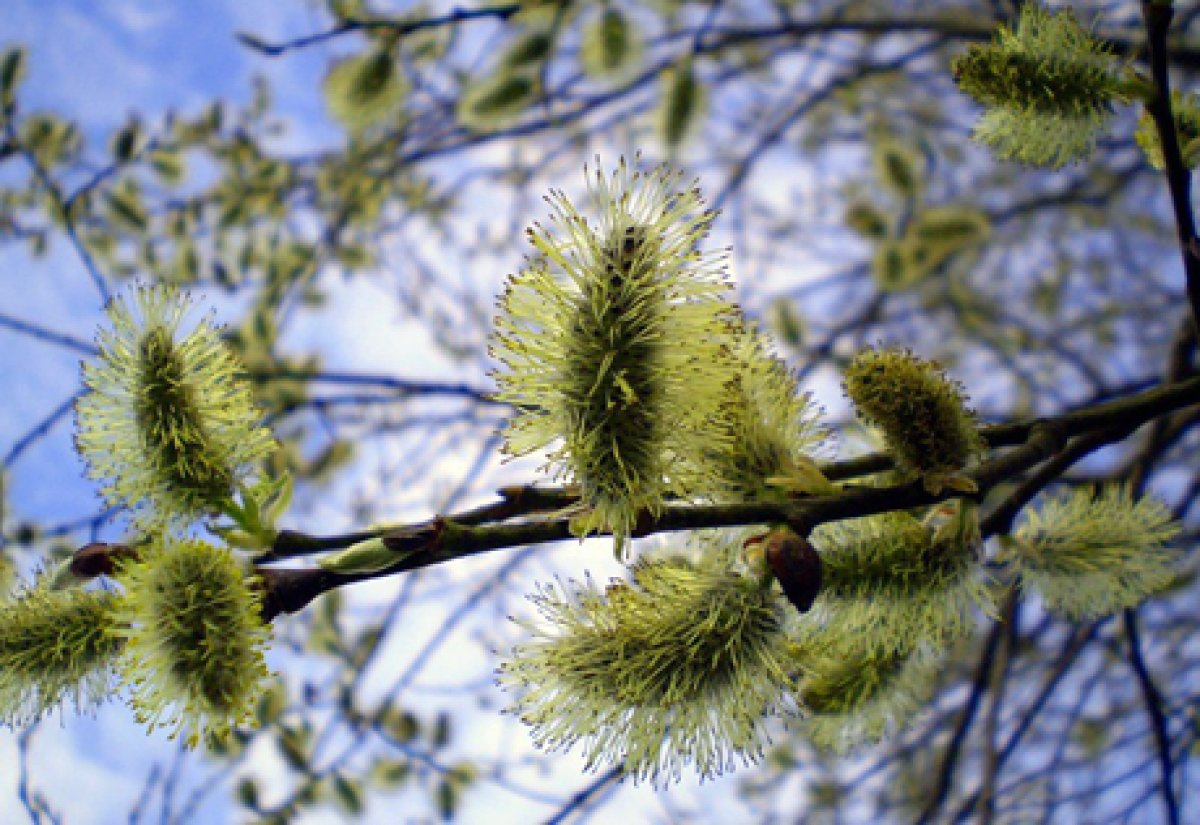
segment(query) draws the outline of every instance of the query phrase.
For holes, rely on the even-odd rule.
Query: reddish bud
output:
[[[765,539],[765,557],[770,568],[781,585],[786,596],[799,612],[804,613],[810,609],[821,588],[822,578],[822,564],[820,556],[808,541],[789,528],[774,529]]]

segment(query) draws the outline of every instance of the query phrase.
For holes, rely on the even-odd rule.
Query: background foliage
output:
[[[235,48],[261,72],[304,82],[280,88],[263,80],[208,101],[190,91],[102,130],[38,99],[39,43],[0,66],[4,111],[0,151],[0,337],[11,408],[0,418],[2,572],[29,570],[94,538],[119,539],[124,525],[99,511],[68,450],[78,367],[106,299],[135,277],[180,283],[215,305],[286,447],[281,458],[302,481],[289,526],[324,535],[485,502],[501,484],[531,480],[535,462],[498,463],[496,429],[508,411],[489,397],[487,342],[497,287],[528,250],[523,227],[547,212],[539,197],[551,186],[579,192],[585,160],[641,154],[696,174],[718,218],[715,243],[731,245],[740,304],[771,330],[852,448],[865,443],[839,396],[840,372],[860,348],[878,342],[902,345],[949,367],[987,423],[1055,413],[1190,375],[1195,351],[1165,184],[1135,144],[1137,107],[1120,107],[1094,158],[1051,173],[998,162],[967,139],[979,109],[956,90],[948,61],[1014,15],[1018,2],[625,2],[438,5],[333,0],[301,4],[263,28],[247,20]],[[504,698],[492,684],[495,654],[520,637],[505,615],[531,609],[519,597],[553,573],[615,573],[605,542],[534,547],[469,559],[328,595],[275,627],[277,684],[260,708],[261,725],[225,754],[187,754],[158,736],[146,743],[115,704],[97,718],[0,735],[18,773],[4,789],[37,821],[223,821],[295,814],[301,822],[395,815],[473,819],[503,809],[515,820],[577,821],[609,805],[667,819],[950,821],[972,817],[979,794],[994,798],[999,821],[1155,821],[1191,806],[1198,673],[1194,570],[1197,441],[1194,408],[1164,419],[1066,472],[1067,486],[1119,478],[1157,491],[1184,522],[1185,577],[1171,593],[1115,620],[1069,622],[1049,617],[1035,600],[1015,598],[957,652],[923,721],[884,746],[835,762],[781,728],[765,763],[703,787],[687,782],[665,794],[582,773],[577,759],[534,752],[522,727],[496,713]],[[79,805],[56,775],[64,750],[125,765],[130,740],[145,758],[128,762],[136,776]],[[1136,65],[1146,42],[1138,2],[1075,2],[1076,13]],[[1200,54],[1197,3],[1178,3],[1170,42],[1177,89],[1194,89]],[[92,730],[121,745],[80,746]]]

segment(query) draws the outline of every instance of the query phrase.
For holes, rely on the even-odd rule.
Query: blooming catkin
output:
[[[106,697],[111,687],[113,662],[121,644],[114,632],[113,608],[116,597],[111,593],[78,589],[52,590],[43,582],[10,601],[0,602],[0,723],[19,725],[30,722],[69,699],[81,710]]]
[[[949,538],[942,538],[908,513],[889,513],[822,525],[813,532],[812,541],[821,552],[823,585],[812,612],[825,631],[808,646],[837,649],[847,646],[866,651],[905,652],[925,644],[937,650],[952,640],[963,638],[975,630],[975,610],[992,611],[993,601],[988,579],[977,569],[971,549]]]
[[[1093,619],[1137,605],[1148,596],[1170,584],[1175,578],[1177,556],[1166,546],[1180,530],[1166,507],[1150,496],[1135,500],[1127,486],[1112,485],[1096,490],[1084,488],[1048,498],[1038,509],[1030,509],[1012,547],[1022,586],[1039,594],[1049,609],[1075,619]]]
[[[844,388],[861,419],[882,429],[888,449],[902,474],[923,477],[927,487],[934,491],[963,468],[984,446],[973,414],[967,409],[961,386],[947,378],[936,364],[923,360],[902,349],[867,349],[857,355],[847,369],[844,378]]]
[[[126,588],[116,611],[127,642],[120,663],[122,673],[133,689],[133,704],[140,722],[171,727],[173,736],[183,732],[189,745],[195,745],[203,735],[216,741],[227,735],[233,726],[249,720],[267,675],[262,652],[269,634],[261,619],[259,594],[248,585],[246,571],[229,550],[199,541],[164,539],[118,571],[118,581]]]
[[[723,397],[714,415],[709,441],[703,452],[710,474],[709,493],[719,500],[743,501],[749,499],[784,498],[789,491],[815,492],[807,487],[814,482],[810,474],[816,469],[810,457],[828,441],[828,433],[817,420],[820,411],[808,395],[800,392],[797,378],[784,362],[769,353],[767,342],[756,330],[744,329],[734,336],[728,357],[731,363]]]
[[[517,411],[507,427],[505,449],[515,456],[550,447],[550,468],[580,486],[581,503],[588,511],[575,522],[582,532],[612,531],[619,553],[642,511],[658,511],[667,495],[683,495],[702,487],[695,459],[705,445],[707,421],[723,391],[722,345],[732,322],[722,255],[702,254],[697,248],[713,221],[695,188],[680,188],[678,177],[661,169],[645,174],[622,163],[610,177],[597,170],[589,178],[591,202],[600,218],[590,223],[560,191],[551,195],[552,230],[535,224],[529,234],[538,254],[505,286],[490,352],[504,366],[497,374],[498,398],[512,403]]]
[[[757,759],[766,740],[765,716],[787,706],[791,649],[784,631],[785,609],[775,590],[758,578],[743,576],[731,568],[725,554],[712,553],[697,561],[675,556],[635,564],[631,582],[616,582],[601,590],[591,583],[545,587],[534,600],[548,624],[526,626],[534,637],[516,648],[502,669],[501,680],[518,693],[513,708],[533,729],[535,741],[546,748],[568,748],[580,742],[589,764],[618,763],[631,776],[656,782],[677,779],[682,768],[690,764],[704,778]]]
[[[862,745],[876,742],[899,729],[924,705],[935,681],[938,658],[928,648],[903,653],[874,650],[850,650],[814,653],[804,661],[798,692],[801,709],[808,714],[799,728],[817,747],[842,753]]]
[[[254,405],[250,386],[239,376],[240,368],[214,328],[204,319],[184,336],[178,332],[187,307],[182,297],[165,288],[140,287],[129,300],[115,299],[108,310],[113,329],[100,332],[98,359],[84,366],[84,381],[89,390],[77,403],[77,448],[110,505],[130,508],[140,526],[185,522],[222,506],[257,462],[271,451],[274,443],[268,431],[257,424],[261,414]]]
[[[1035,2],[1024,3],[1015,29],[1000,27],[993,43],[973,45],[954,62],[954,74],[960,88],[988,108],[974,130],[974,137],[992,148],[999,156],[1027,163],[1057,167],[1086,156],[1111,118],[1111,102],[1128,102],[1133,92],[1121,76],[1110,49],[1082,28],[1069,10],[1050,12]]]

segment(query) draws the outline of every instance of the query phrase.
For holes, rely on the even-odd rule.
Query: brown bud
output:
[[[114,573],[116,562],[126,558],[136,558],[136,553],[125,545],[94,542],[81,547],[73,554],[69,567],[71,573],[81,579],[89,579],[102,575],[110,576]]]
[[[810,609],[821,588],[822,578],[822,564],[820,556],[808,541],[789,528],[785,527],[776,529],[767,535],[765,542],[765,557],[770,568],[781,585],[786,596],[799,612],[804,613]]]

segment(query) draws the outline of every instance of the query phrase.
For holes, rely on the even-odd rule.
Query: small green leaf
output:
[[[874,146],[874,161],[876,173],[881,183],[905,198],[914,198],[920,189],[922,170],[921,158],[917,153],[895,140],[886,137],[877,141]]]
[[[538,83],[533,75],[524,73],[502,73],[492,78],[478,83],[466,89],[461,96],[457,110],[458,117],[464,126],[476,131],[489,131],[502,126],[519,116],[535,99]]]
[[[882,291],[893,291],[906,288],[917,280],[913,275],[904,247],[901,243],[894,241],[885,241],[877,247],[872,263],[872,272],[877,288]]]
[[[260,726],[265,727],[273,723],[281,716],[287,705],[288,697],[286,685],[280,680],[275,680],[259,699],[257,710],[257,717]]]
[[[326,555],[318,560],[318,564],[322,569],[337,573],[350,575],[370,573],[385,569],[402,560],[406,554],[395,552],[385,546],[381,538],[373,538],[353,545],[343,550]]]
[[[253,811],[258,811],[260,806],[260,799],[258,785],[254,778],[246,777],[240,780],[237,785],[235,794],[239,804]]]
[[[351,460],[355,456],[354,442],[346,440],[336,440],[331,443],[308,464],[305,473],[309,479],[318,482],[326,481],[335,472]]]
[[[771,311],[772,327],[781,341],[789,347],[798,348],[804,343],[804,319],[798,314],[792,301],[785,298],[779,298],[772,305]]]
[[[923,209],[914,217],[910,230],[912,236],[923,242],[945,247],[954,251],[983,242],[990,233],[991,223],[987,214],[981,210],[966,204],[951,204]]]
[[[432,746],[436,749],[444,747],[450,742],[451,734],[451,718],[446,712],[440,712],[436,719],[434,731],[432,738]]]
[[[383,759],[372,765],[369,775],[371,781],[386,789],[392,789],[402,786],[412,774],[411,764],[407,761]]]
[[[865,201],[858,201],[851,204],[847,209],[845,216],[846,225],[852,230],[865,238],[873,240],[882,240],[887,237],[889,230],[889,225],[886,215],[874,205]]]
[[[664,88],[660,111],[661,131],[664,142],[670,150],[679,147],[697,127],[704,113],[706,101],[705,89],[698,81],[694,72],[692,60],[688,57],[681,60],[673,67],[664,71],[663,82]]]
[[[454,783],[444,779],[437,786],[435,792],[435,802],[439,815],[444,822],[454,819],[458,804],[459,795]]]
[[[281,752],[286,762],[295,770],[303,772],[309,770],[309,754],[312,737],[312,730],[306,723],[296,726],[288,726],[281,728],[278,741]]]
[[[115,160],[120,163],[125,163],[132,159],[140,149],[143,136],[140,124],[135,120],[118,130],[113,136],[111,143],[111,151]]]
[[[185,171],[184,159],[182,153],[176,149],[157,149],[150,154],[151,167],[163,183],[169,185],[176,185],[182,181]]]
[[[621,75],[632,65],[640,50],[640,43],[624,14],[619,9],[609,8],[585,30],[581,50],[581,58],[585,72],[598,77],[609,77]]]
[[[18,47],[7,49],[0,58],[0,106],[9,107],[14,103],[17,88],[24,77],[25,69],[25,49]]]
[[[327,106],[333,117],[352,130],[358,130],[390,118],[397,114],[405,98],[407,86],[400,74],[396,60],[390,49],[379,49],[343,60],[332,67],[325,79],[324,89]]]
[[[113,188],[107,195],[106,200],[109,208],[115,221],[128,229],[138,232],[145,232],[148,226],[148,216],[141,201],[140,195],[132,185],[123,184]]]
[[[414,714],[393,706],[389,706],[381,721],[384,729],[392,739],[402,744],[406,744],[414,740],[420,734],[420,722]]]
[[[549,31],[534,30],[522,34],[518,36],[500,60],[500,65],[504,68],[510,70],[517,70],[540,64],[549,58],[554,45],[554,41]]]
[[[365,808],[362,786],[360,780],[349,778],[341,774],[336,774],[333,779],[333,785],[334,799],[339,809],[349,816],[358,817],[363,813]]]

